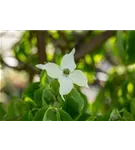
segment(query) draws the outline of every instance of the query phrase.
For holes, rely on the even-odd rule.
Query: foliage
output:
[[[94,102],[89,101],[86,96],[82,93],[78,87],[75,87],[68,95],[64,96],[65,100],[64,102],[59,93],[59,85],[58,81],[52,79],[47,76],[45,71],[40,72],[40,80],[39,82],[30,82],[28,87],[24,90],[20,98],[16,97],[12,97],[12,98],[7,106],[0,102],[0,120],[35,121],[131,121],[135,120],[135,41],[135,31],[117,31],[117,33],[99,46],[94,49],[93,52],[88,52],[85,56],[80,58],[77,61],[77,67],[83,71],[87,76],[89,81],[89,85],[99,85],[100,89],[96,98]],[[45,61],[54,61],[59,64],[61,58],[64,53],[70,50],[74,47],[78,47],[79,43],[84,44],[89,42],[92,38],[97,36],[98,34],[102,34],[103,31],[90,31],[79,33],[81,32],[67,31],[47,31],[46,38],[46,45],[51,45],[56,50],[55,55],[52,56],[48,53]],[[31,49],[37,46],[38,41],[36,35],[37,37],[37,31],[26,31],[19,42],[13,48],[14,55],[19,61],[24,68],[22,68],[28,72],[30,76],[33,76],[39,72],[34,66],[38,63],[38,57],[37,53],[33,53]],[[95,78],[98,71],[105,72],[102,68],[98,67],[99,63],[105,60],[112,64],[112,68],[106,73],[108,77],[107,81],[104,81],[104,85],[100,84],[99,80]],[[31,69],[31,65],[35,70]]]
[[[84,115],[88,108],[85,105],[85,100],[81,94],[75,89],[68,95],[64,98],[67,100],[63,101],[62,99],[58,92],[57,92],[59,87],[57,86],[58,84],[56,80],[51,80],[53,81],[45,81],[48,82],[44,85],[40,84],[40,82],[36,82],[29,85],[29,86],[24,92],[21,99],[19,100],[15,99],[8,105],[7,112],[1,119],[4,120],[13,120],[17,118],[17,120],[32,120],[37,121],[42,120],[47,121],[51,120],[54,121],[59,120],[66,121],[66,120],[70,121],[75,120],[79,120],[81,116],[81,121],[85,118],[81,115]],[[43,80],[44,76],[46,76],[47,75],[43,72],[44,75],[41,76],[41,81]],[[2,107],[0,112],[4,114]],[[86,114],[89,115],[90,117],[90,114]]]

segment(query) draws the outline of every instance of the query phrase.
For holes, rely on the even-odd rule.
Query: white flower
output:
[[[74,59],[75,48],[69,54],[65,54],[62,59],[61,62],[60,66],[56,65],[58,64],[52,63],[40,64],[36,65],[36,67],[42,69],[42,70],[46,70],[48,76],[52,77],[50,78],[58,79],[60,85],[59,92],[62,98],[64,99],[63,95],[68,95],[66,94],[70,93],[73,88],[73,84],[77,84],[79,86],[88,87],[87,80],[87,79],[83,73],[83,72],[79,70],[75,70],[76,66]]]

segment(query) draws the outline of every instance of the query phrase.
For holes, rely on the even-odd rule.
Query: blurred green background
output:
[[[67,30],[61,31],[62,30],[54,31],[38,31],[0,31],[0,103],[2,103],[2,107],[6,108],[10,101],[16,97],[21,97],[22,92],[24,91],[31,82],[39,81],[39,77],[40,71],[34,66],[37,64],[46,62],[50,61],[59,64],[61,59],[64,54],[70,52],[74,48],[76,49],[75,60],[77,64],[77,68],[81,69],[86,75],[88,79],[89,83],[89,89],[81,88],[81,90],[86,96],[90,104],[90,108],[93,114],[98,114],[94,120],[110,120],[135,120],[135,31],[93,31],[81,30],[77,31],[75,30],[71,31]],[[102,116],[99,114],[105,114]]]

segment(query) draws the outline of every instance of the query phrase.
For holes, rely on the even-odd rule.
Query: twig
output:
[[[115,36],[116,31],[104,31],[104,32],[96,36],[85,43],[80,43],[82,44],[75,49],[77,49],[77,53],[75,55],[75,59],[78,60],[86,55],[87,53],[92,52],[103,43],[109,38],[113,36],[114,34]]]
[[[6,64],[2,58],[1,56],[0,59],[1,64],[2,64],[10,68],[17,70],[29,70],[30,72],[37,73],[38,75],[39,71],[40,70],[36,69],[37,68],[31,65],[32,64],[28,64],[21,62],[19,59],[19,65],[15,67],[13,66],[9,66],[11,65]]]

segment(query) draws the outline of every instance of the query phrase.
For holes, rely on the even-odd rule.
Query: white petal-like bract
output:
[[[45,64],[37,64],[36,67],[42,70],[45,70]]]
[[[79,70],[76,70],[72,72],[69,76],[69,77],[73,82],[73,83],[78,85],[79,86],[88,87],[88,83],[87,79],[83,73],[83,72]]]
[[[75,49],[73,49],[69,54],[65,54],[62,59],[61,62],[61,66],[60,64],[61,69],[69,69],[71,72],[75,70],[76,66],[74,59],[74,57]]]
[[[46,70],[48,76],[52,77],[50,78],[55,78],[55,79],[59,78],[62,74],[62,72],[59,66],[53,63],[48,63],[43,65],[41,64],[36,65],[36,67],[42,69],[42,70]]]
[[[58,78],[60,79],[58,80],[60,84],[59,92],[62,98],[63,98],[64,100],[63,95],[68,95],[66,94],[70,93],[73,88],[73,85],[72,80],[71,80],[68,78],[64,76],[60,77],[62,78]]]

